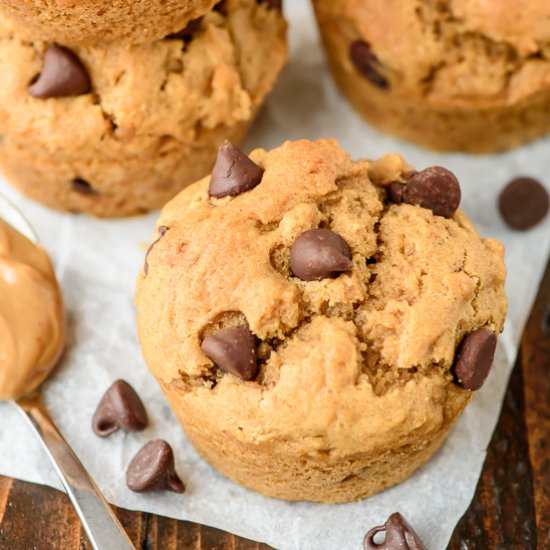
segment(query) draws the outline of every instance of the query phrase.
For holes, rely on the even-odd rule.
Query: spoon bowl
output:
[[[134,550],[134,546],[106,500],[78,458],[55,426],[43,405],[39,389],[11,402],[24,417],[40,440],[56,471],[82,523],[84,529],[94,550]],[[39,243],[38,237],[31,225],[20,211],[4,196],[0,195],[0,219],[35,244]]]

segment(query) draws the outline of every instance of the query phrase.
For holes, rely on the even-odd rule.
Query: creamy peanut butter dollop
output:
[[[46,252],[4,222],[0,220],[0,400],[17,398],[31,391],[41,384],[56,364],[64,345],[65,322],[61,294],[51,262]]]

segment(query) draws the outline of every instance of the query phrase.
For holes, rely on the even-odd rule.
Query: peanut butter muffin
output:
[[[144,356],[194,445],[211,464],[232,479],[263,494],[290,500],[345,502],[366,497],[405,479],[432,456],[489,372],[506,311],[504,252],[500,242],[481,238],[459,208],[460,187],[453,173],[435,166],[416,173],[399,155],[388,155],[377,161],[351,161],[334,140],[288,142],[271,152],[256,150],[248,157],[228,143],[220,149],[213,174],[184,190],[162,210],[155,239],[137,283],[138,330]]]
[[[432,149],[487,153],[514,147],[547,133],[550,129],[550,4],[544,0],[517,2],[510,0],[491,0],[480,2],[468,0],[427,1],[423,0],[313,0],[314,6],[333,74],[342,90],[357,110],[369,121],[382,130]]]
[[[286,26],[280,10],[254,0],[229,0],[178,35],[140,45],[127,45],[117,42],[67,48],[44,42],[25,42],[14,32],[12,22],[4,17],[0,21],[0,118],[0,166],[12,182],[31,198],[57,209],[88,212],[103,217],[131,215],[160,207],[181,189],[209,172],[217,149],[226,138],[239,143],[244,137],[266,96],[272,88],[287,57]]]
[[[87,44],[103,41],[119,40],[135,43],[141,43],[158,39],[182,29],[186,24],[208,12],[219,0],[78,0],[72,2],[51,0],[0,0],[0,6],[20,24],[22,36],[28,40],[37,40],[53,41],[64,45]]]

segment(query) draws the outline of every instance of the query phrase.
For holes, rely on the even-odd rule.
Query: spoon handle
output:
[[[73,451],[54,425],[41,403],[39,395],[21,398],[16,404],[19,410],[28,421],[40,439],[80,519],[84,529],[94,550],[136,550],[131,541],[107,502]]]

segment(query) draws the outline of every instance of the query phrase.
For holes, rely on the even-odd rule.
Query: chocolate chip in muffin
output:
[[[78,57],[69,49],[56,45],[52,45],[46,51],[42,71],[36,80],[32,83],[28,89],[29,94],[34,97],[42,99],[83,95],[89,93],[91,89],[91,82],[88,72]]]
[[[145,492],[161,490],[169,490],[178,493],[183,493],[185,490],[185,486],[178,475],[175,470],[175,463],[173,451],[170,445],[165,441],[160,439],[151,441],[144,446],[135,456],[129,464],[126,474],[126,482],[128,487],[135,492]]]
[[[282,10],[282,0],[258,0],[259,3],[262,3],[267,4],[270,9]]]
[[[264,171],[235,146],[227,141],[219,148],[215,165],[213,169],[209,189],[209,194],[211,197],[220,198],[228,196],[235,196],[252,189],[261,183]]]
[[[206,336],[203,341],[201,346],[204,353],[208,357],[223,371],[234,375],[243,380],[250,380],[254,379],[258,372],[255,340],[254,336],[247,325],[232,327],[221,330],[215,334]]]
[[[185,27],[179,31],[171,34],[166,37],[166,39],[176,39],[185,41],[189,41],[193,36],[199,29],[203,18],[199,16],[199,18],[189,21]]]
[[[544,186],[538,181],[529,177],[518,177],[511,181],[502,191],[499,198],[499,209],[504,220],[510,227],[519,230],[526,230],[535,226],[543,220],[547,214],[550,208],[550,202],[549,195]]]
[[[427,549],[411,526],[400,513],[396,512],[390,516],[383,526],[378,526],[370,530],[365,537],[364,542],[364,550],[425,550]],[[383,542],[375,542],[376,535],[382,532],[386,534]]]
[[[377,57],[372,50],[369,44],[361,40],[357,40],[351,44],[349,52],[350,57],[356,68],[366,79],[374,85],[382,89],[386,89],[389,88],[389,81],[380,71],[381,65]]]
[[[146,276],[148,275],[148,257],[155,245],[159,242],[169,229],[170,228],[166,226],[162,225],[158,227],[158,238],[153,242],[151,244],[148,248],[145,255],[144,264],[143,269]]]
[[[83,195],[93,195],[97,193],[89,182],[81,178],[74,178],[71,182],[71,186],[72,190]]]
[[[481,328],[476,330],[465,337],[458,348],[457,355],[453,368],[453,372],[457,380],[458,384],[467,389],[473,391],[480,389],[484,383],[491,369],[494,359],[497,343],[497,337],[493,332],[485,328]]]
[[[350,248],[343,238],[329,229],[319,228],[306,231],[293,244],[290,251],[290,265],[293,275],[305,281],[310,281],[336,277],[342,273],[349,273],[353,267]]]
[[[121,429],[128,432],[133,431],[141,431],[148,425],[148,417],[144,406],[138,395],[129,383],[123,380],[117,380],[110,387],[102,398],[95,412],[92,422],[93,431],[100,437],[106,437]]]
[[[395,204],[401,204],[403,201],[403,194],[405,187],[405,185],[399,182],[395,182],[390,184],[387,189],[388,197],[391,202]]]
[[[458,208],[461,200],[461,191],[459,182],[453,173],[443,167],[435,166],[425,169],[412,175],[403,190],[402,197],[402,202],[409,204],[418,206],[432,210],[434,214],[448,218],[452,217]]]

